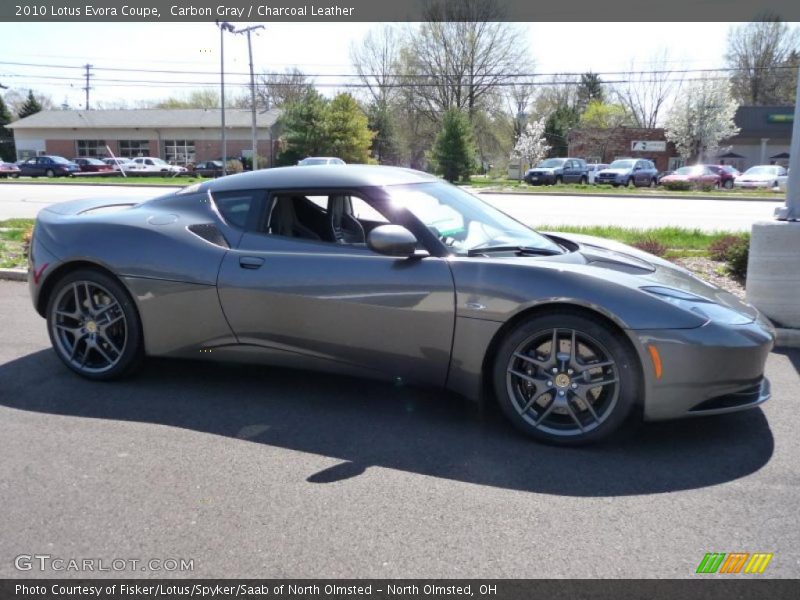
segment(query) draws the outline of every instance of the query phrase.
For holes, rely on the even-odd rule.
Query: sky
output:
[[[94,66],[90,103],[136,102],[185,95],[189,89],[201,87],[219,89],[220,34],[214,23],[0,23],[0,84],[21,90],[33,89],[51,96],[57,106],[65,102],[73,108],[83,108],[85,98],[82,66],[88,62]],[[632,60],[638,69],[650,68],[653,55],[666,49],[672,68],[711,68],[724,66],[725,41],[731,23],[519,23],[538,73],[629,70]],[[339,76],[353,73],[349,49],[371,29],[380,26],[373,23],[264,23],[265,29],[253,38],[255,72],[282,71],[288,67],[298,67],[306,73],[324,75],[315,79],[319,83],[333,84],[356,80]],[[226,94],[243,93],[249,78],[246,36],[225,34]],[[177,73],[143,73],[101,70],[108,69],[153,69]],[[44,67],[2,64],[10,62],[49,65]],[[107,80],[148,80],[139,83]],[[324,88],[322,92],[333,93],[336,88]],[[233,23],[240,28],[250,23]]]

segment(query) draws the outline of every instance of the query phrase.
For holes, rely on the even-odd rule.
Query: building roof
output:
[[[15,130],[80,128],[85,129],[168,128],[219,128],[221,119],[220,109],[129,109],[127,110],[44,110],[11,123],[7,127]],[[237,109],[225,108],[226,128],[251,128],[251,111],[246,109]],[[280,109],[272,109],[268,111],[257,113],[257,125],[260,129],[273,126],[280,114]]]
[[[734,119],[735,123],[741,130],[735,138],[754,138],[787,139],[791,138],[792,131],[794,110],[794,106],[741,106],[737,109]]]

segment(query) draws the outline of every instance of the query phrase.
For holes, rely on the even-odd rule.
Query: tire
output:
[[[732,189],[734,187],[733,184],[733,180],[729,179],[723,183],[723,187],[728,190]]]
[[[582,176],[580,180],[580,184],[582,185],[586,185],[588,183],[588,179],[586,176]]]
[[[48,178],[52,178],[55,177],[55,172],[51,169],[47,169],[45,173],[45,174]]]
[[[558,185],[559,185],[563,183],[563,179],[562,176],[556,176],[555,179],[555,184]]]
[[[650,188],[654,188],[657,186],[657,182],[656,178],[651,178],[649,185]]]
[[[627,181],[625,185],[629,188],[632,187],[636,187],[635,184],[634,180],[631,176]]]
[[[602,322],[592,317],[565,311],[531,318],[523,322],[506,336],[496,354],[493,367],[493,386],[500,407],[515,427],[523,433],[541,442],[562,446],[574,446],[594,443],[608,437],[625,422],[640,395],[639,361],[634,351]],[[553,357],[551,350],[554,331],[557,335],[559,351]],[[576,359],[571,354],[573,331],[576,339]]]
[[[131,373],[141,364],[144,356],[144,346],[140,320],[136,307],[126,289],[115,279],[101,272],[91,269],[81,269],[68,274],[57,282],[50,296],[46,310],[48,331],[52,345],[58,357],[68,368],[87,379],[98,380],[110,380],[119,378]]]

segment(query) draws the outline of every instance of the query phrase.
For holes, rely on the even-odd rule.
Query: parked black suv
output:
[[[583,159],[571,158],[550,158],[542,161],[535,167],[526,172],[524,179],[529,185],[569,183],[578,183],[585,184],[588,180],[588,171],[587,164]]]

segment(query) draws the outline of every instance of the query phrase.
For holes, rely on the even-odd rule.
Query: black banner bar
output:
[[[672,22],[730,22],[756,20],[775,15],[786,21],[800,21],[800,3],[796,0],[772,0],[767,4],[746,0],[673,0],[667,2],[642,2],[638,0],[578,0],[566,3],[544,0],[311,0],[307,2],[292,0],[3,0],[0,4],[0,21],[33,22],[39,21],[90,22],[204,22],[218,20],[237,22],[415,22],[425,20],[434,5],[444,20],[479,20],[533,22]],[[569,29],[566,25],[564,42],[569,44]],[[484,18],[472,19],[471,13],[482,14]]]
[[[391,599],[422,600],[445,598],[456,600],[685,600],[793,600],[800,597],[800,580],[768,580],[749,577],[722,579],[699,575],[697,579],[677,580],[440,580],[233,580],[128,580],[117,579],[73,580],[0,580],[0,599],[75,600],[151,600],[157,598],[195,598],[261,600],[312,600],[325,598],[377,600]]]

